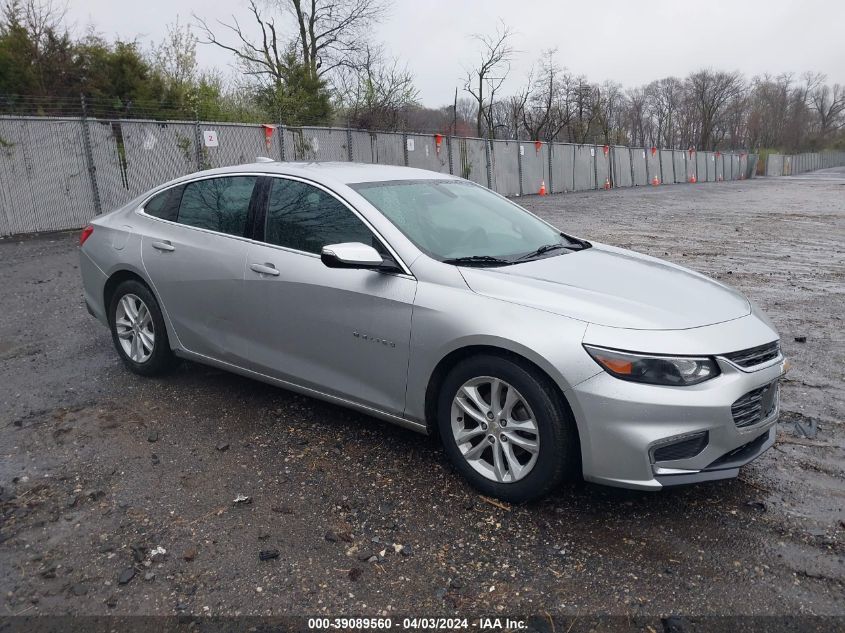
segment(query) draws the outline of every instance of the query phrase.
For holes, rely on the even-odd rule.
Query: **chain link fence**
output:
[[[845,151],[824,151],[813,153],[806,153],[790,155],[778,154],[769,154],[766,158],[764,175],[769,176],[789,176],[816,170],[845,166]]]
[[[453,137],[437,134],[418,134],[317,127],[299,127],[195,121],[162,121],[133,119],[18,117],[0,116],[0,235],[80,228],[95,215],[114,209],[153,187],[177,177],[205,169],[253,162],[259,155],[282,161],[345,161],[417,167],[445,174],[454,174],[510,196],[641,186],[748,179],[756,172],[756,156],[744,152],[726,153],[644,148]],[[789,157],[789,173],[832,163],[824,154]]]

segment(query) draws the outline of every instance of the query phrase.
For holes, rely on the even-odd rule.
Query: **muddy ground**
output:
[[[75,234],[0,241],[0,498],[0,596],[3,614],[377,614],[496,613],[731,614],[845,614],[845,423],[845,169],[829,175],[581,193],[522,199],[525,205],[571,233],[669,259],[733,284],[759,303],[775,321],[794,366],[784,384],[778,444],[734,480],[646,494],[571,483],[543,502],[504,509],[483,500],[453,472],[435,443],[419,435],[340,408],[199,365],[186,364],[166,379],[144,379],[129,373],[119,361],[106,330],[86,313],[81,298]],[[260,551],[278,550],[278,558],[259,560]],[[251,503],[232,504],[239,493],[251,497]]]

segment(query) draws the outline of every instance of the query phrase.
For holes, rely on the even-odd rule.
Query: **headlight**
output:
[[[584,345],[587,352],[603,369],[615,377],[624,380],[650,384],[672,386],[686,386],[700,383],[719,375],[720,371],[715,361],[709,357],[667,356],[652,356]]]

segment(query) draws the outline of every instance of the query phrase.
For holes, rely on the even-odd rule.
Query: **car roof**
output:
[[[246,171],[273,174],[302,176],[317,181],[330,181],[348,184],[401,180],[460,179],[454,176],[429,170],[399,166],[337,161],[294,162],[264,161],[209,170],[205,174],[241,172]]]

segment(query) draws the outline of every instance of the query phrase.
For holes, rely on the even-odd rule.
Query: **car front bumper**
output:
[[[775,426],[779,413],[778,394],[774,390],[773,403],[761,420],[744,427],[738,427],[734,420],[732,406],[738,399],[754,390],[776,382],[785,372],[788,363],[781,357],[754,371],[746,371],[723,359],[717,359],[722,373],[712,380],[688,387],[665,387],[624,381],[602,372],[574,387],[570,404],[576,417],[581,438],[583,470],[585,480],[609,485],[648,490],[738,476],[739,467],[753,460],[773,445],[775,440]],[[695,454],[678,459],[665,459],[657,449],[678,443],[689,438],[700,438]]]

